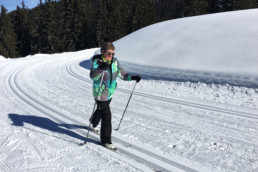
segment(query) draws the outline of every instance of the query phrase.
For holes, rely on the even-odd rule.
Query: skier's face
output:
[[[104,56],[107,60],[111,61],[113,56],[115,55],[115,50],[112,50],[111,49],[107,50],[104,54]]]

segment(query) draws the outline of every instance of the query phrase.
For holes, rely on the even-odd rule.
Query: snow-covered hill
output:
[[[124,61],[131,63],[136,63],[140,65],[156,67],[151,71],[147,70],[145,74],[172,80],[195,81],[195,82],[204,81],[210,83],[229,83],[235,85],[241,85],[253,87],[258,87],[258,53],[257,49],[258,41],[258,21],[257,23],[258,9],[233,12],[222,13],[167,21],[149,26],[131,34],[115,42],[117,49],[117,55]]]
[[[4,57],[0,55],[0,61],[1,61],[6,59]]]
[[[257,24],[258,10],[247,10],[236,12],[226,13],[188,18],[160,23],[143,29],[115,42],[117,57],[129,72],[143,74],[143,80],[137,85],[119,131],[113,130],[113,143],[119,148],[119,153],[112,152],[99,145],[98,135],[91,133],[87,145],[82,145],[86,135],[86,130],[94,103],[92,95],[92,83],[89,77],[90,58],[93,54],[99,52],[97,48],[77,52],[48,55],[39,54],[18,59],[0,60],[0,130],[0,171],[175,171],[258,171],[258,111],[257,64],[258,50],[254,49],[253,43],[257,43]],[[118,88],[111,102],[111,108],[113,116],[113,129],[117,127],[135,82],[126,82],[119,80]],[[243,50],[248,50],[248,55],[244,59],[235,52],[237,46],[241,55],[245,54]],[[206,39],[210,40],[209,44],[202,43]],[[209,49],[212,44],[216,51]],[[231,26],[232,33],[227,29]]]

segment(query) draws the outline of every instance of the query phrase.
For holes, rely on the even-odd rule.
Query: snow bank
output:
[[[2,61],[6,59],[4,57],[0,55],[0,61]]]
[[[202,81],[219,83],[223,83],[229,78],[234,78],[231,84],[237,85],[258,86],[258,52],[257,48],[258,42],[258,24],[257,20],[258,14],[258,9],[247,10],[199,16],[167,21],[152,25],[135,32],[115,42],[117,56],[122,61],[145,66],[151,66],[163,69],[173,69],[173,77],[169,71],[160,75],[161,78],[166,74],[169,79],[174,79],[175,70],[180,72],[184,76],[188,77],[180,79],[184,80],[191,80],[192,76],[187,75],[187,73],[193,74],[195,71],[195,81]],[[213,77],[215,73],[218,77]]]

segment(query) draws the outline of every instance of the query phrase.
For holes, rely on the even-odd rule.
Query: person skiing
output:
[[[101,47],[101,54],[93,56],[91,60],[92,62],[91,66],[90,77],[93,81],[93,95],[97,104],[97,108],[93,114],[90,120],[92,126],[92,130],[96,132],[99,131],[97,127],[101,119],[100,139],[104,147],[111,149],[115,149],[115,147],[112,143],[111,139],[112,129],[111,116],[112,116],[110,108],[110,103],[113,95],[117,87],[117,77],[118,77],[125,81],[130,81],[134,80],[138,83],[141,79],[141,75],[137,75],[133,76],[129,74],[124,70],[116,57],[114,57],[115,53],[115,46],[110,42],[105,42]],[[104,75],[103,78],[102,74]]]

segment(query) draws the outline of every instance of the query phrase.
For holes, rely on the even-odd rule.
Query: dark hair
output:
[[[113,43],[109,42],[106,42],[102,44],[101,48],[101,52],[102,54],[106,52],[106,51],[112,49],[110,50],[115,50],[115,45],[114,47]]]

